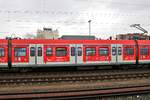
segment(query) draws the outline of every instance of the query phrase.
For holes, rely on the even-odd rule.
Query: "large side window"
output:
[[[26,48],[18,48],[18,47],[14,49],[15,51],[15,56],[18,57],[22,56],[26,56]]]
[[[143,55],[148,55],[149,53],[149,48],[141,48],[140,50],[140,54]]]
[[[126,47],[128,48],[125,49],[126,55],[134,55],[134,48],[129,47],[131,48]]]
[[[107,48],[99,48],[99,54],[102,56],[108,56],[109,54],[109,49]]]
[[[42,47],[38,47],[38,56],[42,56]]]
[[[52,56],[53,54],[52,48],[47,48],[46,51],[46,56]]]
[[[30,55],[31,57],[35,56],[35,47],[31,47],[30,50]]]
[[[5,53],[4,52],[4,48],[0,48],[0,57],[4,57]]]
[[[86,49],[86,56],[94,56],[96,53],[96,48],[92,47],[91,48],[89,47],[87,48]]]
[[[67,48],[65,47],[60,47],[56,48],[56,56],[60,57],[68,55],[67,54]]]

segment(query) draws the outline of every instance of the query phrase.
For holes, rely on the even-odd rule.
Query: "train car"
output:
[[[12,40],[12,67],[41,67],[58,66],[56,65],[60,66],[60,65],[62,66],[70,64],[72,64],[70,60],[70,51],[69,46],[71,45],[66,42],[61,40]]]
[[[4,67],[8,67],[8,40],[2,39],[0,39],[0,68]]]
[[[63,39],[58,40],[38,39],[10,39],[6,40],[1,38],[0,43],[0,68],[25,68],[50,67],[62,67],[69,66],[67,67],[75,66],[73,67],[80,66],[92,66],[109,65],[111,66],[116,65],[139,65],[150,64],[150,41],[148,40],[61,40]]]
[[[134,40],[54,40],[26,39],[13,39],[15,40],[11,40],[11,57],[12,67],[47,67],[68,66],[78,66],[97,65],[111,65],[132,64],[136,64],[136,44]]]
[[[138,40],[138,54],[139,64],[150,64],[150,41],[148,40]]]
[[[131,40],[123,40],[125,41],[119,40],[96,40],[98,41],[94,41],[90,43],[91,42],[86,42],[89,44],[84,44],[84,57],[83,59],[85,63],[89,64],[89,63],[101,65],[112,65],[129,64],[134,64],[136,63],[136,59],[135,55],[136,57],[135,50],[136,50],[135,45],[135,41]],[[131,53],[132,51],[132,55]]]

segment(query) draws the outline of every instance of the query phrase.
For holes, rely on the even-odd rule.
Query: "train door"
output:
[[[123,59],[122,54],[122,50],[123,52],[122,48],[122,44],[117,44],[117,48],[116,46],[117,49],[116,54],[117,58],[116,61],[117,63],[121,63],[122,61],[122,57]]]
[[[112,44],[111,47],[111,63],[116,63],[117,61],[117,48],[116,44]]]
[[[122,57],[123,59],[122,54],[122,45],[120,44],[112,44],[112,63],[117,64],[117,63],[121,63],[122,61]]]
[[[36,56],[37,64],[43,64],[44,63],[43,60],[43,45],[41,44],[37,44],[36,47]]]
[[[70,62],[74,64],[81,64],[83,61],[83,48],[82,44],[71,44],[70,47],[70,52],[71,56],[70,54],[71,58],[70,56]]]
[[[34,44],[30,44],[29,49],[30,49],[29,56],[29,63],[32,64],[36,64],[37,60],[36,62],[36,45]]]
[[[35,45],[37,44],[31,44],[30,47],[30,51],[29,56],[30,54],[29,63],[32,64],[43,64],[43,45],[39,44]]]
[[[77,44],[76,47],[76,60],[77,64],[79,64],[83,63],[83,45],[81,44]]]

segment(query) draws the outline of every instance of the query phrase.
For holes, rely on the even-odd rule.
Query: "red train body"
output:
[[[45,67],[66,66],[76,66],[97,65],[112,65],[133,64],[149,64],[150,62],[150,41],[148,40],[48,40],[42,39],[44,40],[36,39],[17,39],[9,40],[1,39],[0,42],[0,66],[3,67]]]

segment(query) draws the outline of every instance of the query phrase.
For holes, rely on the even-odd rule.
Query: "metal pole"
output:
[[[89,25],[89,37],[91,34],[91,20],[88,21]]]

